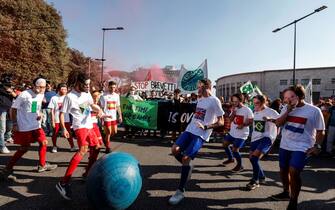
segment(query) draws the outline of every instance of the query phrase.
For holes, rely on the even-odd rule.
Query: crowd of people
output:
[[[260,165],[260,159],[267,154],[276,140],[280,139],[279,158],[280,173],[283,185],[283,192],[272,196],[273,200],[290,200],[288,209],[297,209],[298,198],[301,187],[301,179],[300,175],[306,163],[306,159],[313,155],[319,155],[321,151],[325,156],[332,156],[335,134],[335,104],[333,99],[322,100],[314,106],[305,102],[305,92],[303,87],[299,85],[290,87],[283,91],[283,99],[277,99],[270,101],[265,95],[258,95],[249,100],[247,95],[236,93],[227,102],[212,95],[210,79],[199,80],[197,94],[181,95],[180,90],[176,89],[173,94],[163,94],[159,99],[155,91],[151,91],[150,96],[137,92],[135,87],[131,86],[129,91],[125,96],[136,101],[155,100],[171,101],[175,104],[186,103],[196,104],[196,109],[190,122],[177,138],[175,130],[172,134],[174,139],[172,149],[172,153],[182,166],[180,182],[176,192],[169,200],[170,205],[176,205],[183,199],[186,183],[190,180],[193,167],[192,162],[204,143],[209,141],[212,134],[222,140],[223,148],[227,157],[222,166],[237,163],[231,172],[238,173],[244,170],[240,150],[249,138],[250,148],[249,159],[253,169],[253,174],[250,181],[245,187],[249,190],[254,190],[266,181],[266,174]],[[31,85],[13,87],[11,75],[2,75],[0,87],[0,153],[8,154],[10,152],[5,143],[14,143],[20,145],[4,169],[1,170],[0,179],[15,179],[13,168],[18,160],[27,152],[31,143],[38,142],[39,146],[39,163],[36,171],[41,172],[57,169],[57,165],[49,164],[46,160],[46,154],[48,143],[46,136],[50,136],[52,140],[51,152],[57,153],[57,139],[62,131],[70,146],[69,150],[74,153],[64,176],[56,186],[60,194],[67,200],[72,200],[70,178],[85,154],[89,152],[89,160],[83,178],[87,176],[89,170],[96,160],[104,144],[106,154],[111,152],[110,139],[117,134],[119,124],[123,122],[120,99],[115,82],[110,81],[104,91],[90,87],[90,81],[86,74],[76,70],[70,74],[67,83],[60,83],[55,90],[50,82],[41,77],[36,78]],[[143,129],[126,127],[126,132],[136,132],[143,133]]]

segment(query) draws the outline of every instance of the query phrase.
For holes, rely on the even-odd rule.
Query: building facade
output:
[[[239,88],[246,82],[250,80],[253,84],[258,86],[262,92],[268,96],[272,99],[280,98],[282,91],[289,86],[293,84],[293,80],[292,77],[293,73],[292,69],[288,69],[284,70],[272,70],[252,72],[243,73],[224,76],[216,80],[216,95],[219,97],[224,97],[227,101],[232,94],[239,92]],[[320,67],[318,68],[306,68],[296,69],[296,84],[301,84],[305,86],[312,80],[313,101],[317,101],[321,97],[327,98],[334,96],[335,86],[335,67]]]

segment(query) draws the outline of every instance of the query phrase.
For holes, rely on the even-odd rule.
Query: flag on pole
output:
[[[312,104],[313,104],[312,91],[312,83],[310,80],[308,84],[305,88],[306,93],[305,100],[306,102]]]
[[[242,93],[251,94],[254,90],[254,88],[251,82],[252,81],[249,81],[247,82],[240,87],[240,92]]]
[[[207,63],[207,59],[205,59],[205,60],[197,69],[193,70],[187,70],[182,64],[180,74],[178,80],[178,87],[181,91],[183,94],[192,93],[196,93],[197,91],[197,85],[199,80],[206,78],[208,78],[208,72]]]

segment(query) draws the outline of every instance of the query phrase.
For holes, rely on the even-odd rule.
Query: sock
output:
[[[90,150],[88,165],[87,165],[85,173],[87,175],[90,169],[97,159],[99,154],[100,149],[95,149],[93,146]]]
[[[240,153],[238,152],[233,152],[233,155],[237,161],[237,165],[240,166],[242,166],[242,162]]]
[[[234,159],[233,158],[232,152],[229,146],[225,148],[224,149],[227,155],[227,158],[230,160]]]
[[[255,156],[252,155],[250,159],[251,165],[252,163],[253,171],[253,179],[254,181],[258,181],[260,176],[260,171],[259,158]]]
[[[55,126],[52,137],[52,140],[53,146],[56,146],[56,143],[57,137],[59,133],[60,124],[56,123]]]
[[[42,143],[39,147],[39,163],[41,166],[45,166],[46,162],[46,156],[47,146],[43,144]]]
[[[16,163],[27,151],[28,150],[24,150],[18,149],[20,150],[17,150],[8,163],[6,167],[6,168],[10,170],[14,168],[13,167]]]
[[[187,180],[190,170],[191,167],[188,165],[183,165],[182,168],[181,172],[181,176],[180,183],[178,189],[182,191],[183,193],[185,190],[185,188]]]
[[[65,175],[62,180],[61,179],[62,184],[68,183],[74,171],[75,170],[82,159],[83,157],[78,151],[73,157],[71,160],[66,172]]]
[[[173,157],[175,157],[175,158],[178,162],[182,163],[182,159],[183,155],[180,153],[179,153]]]

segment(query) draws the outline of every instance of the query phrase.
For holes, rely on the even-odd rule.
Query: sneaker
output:
[[[272,199],[276,201],[286,201],[290,200],[290,197],[289,192],[284,191],[284,192],[274,195],[271,196],[271,200]]]
[[[259,179],[259,184],[265,184],[266,182],[266,178],[264,177],[260,178]]]
[[[16,178],[13,174],[13,170],[11,169],[4,168],[0,170],[0,181],[16,181]]]
[[[249,190],[253,190],[259,187],[260,187],[259,183],[254,180],[251,180],[246,186],[247,189]]]
[[[287,208],[287,210],[297,210],[297,201],[293,201],[291,199]]]
[[[50,171],[56,169],[57,167],[57,165],[55,164],[46,163],[44,166],[39,165],[37,170],[39,174],[40,173],[46,171]]]
[[[170,205],[176,205],[181,202],[184,198],[185,197],[183,192],[182,191],[178,189],[174,195],[170,197],[169,202]]]
[[[57,153],[57,147],[56,146],[52,147],[51,153],[52,152],[53,153]]]
[[[71,153],[72,152],[75,152],[79,150],[78,146],[74,146],[70,148]]]
[[[235,162],[234,159],[228,159],[222,162],[223,167],[224,166],[226,166],[230,164]]]
[[[0,151],[1,154],[9,154],[10,153],[10,149],[9,151],[8,148],[5,146],[1,148]]]
[[[67,200],[72,200],[72,194],[71,189],[69,184],[61,184],[59,181],[56,185],[56,188],[63,198]]]
[[[13,138],[9,138],[5,140],[7,141],[5,142],[13,144],[14,142]]]
[[[243,166],[240,166],[238,165],[234,167],[231,171],[234,173],[242,172],[244,170]]]

